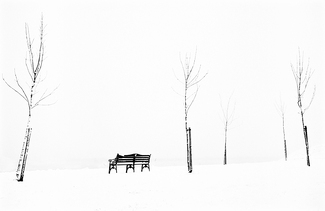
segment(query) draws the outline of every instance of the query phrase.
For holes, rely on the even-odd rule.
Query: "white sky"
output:
[[[38,169],[62,167],[66,168],[102,166],[117,153],[151,153],[155,162],[164,163],[167,158],[186,165],[186,145],[184,123],[183,98],[172,91],[183,92],[182,86],[176,80],[173,73],[182,74],[178,54],[193,53],[197,47],[197,64],[201,64],[202,72],[208,72],[207,77],[202,81],[198,95],[189,114],[189,122],[193,135],[193,165],[206,162],[222,163],[224,136],[221,115],[220,98],[225,104],[230,94],[236,105],[236,118],[228,135],[228,162],[261,161],[284,158],[281,119],[274,106],[282,98],[286,105],[286,131],[289,160],[291,151],[304,150],[304,141],[296,99],[295,85],[291,70],[290,63],[295,63],[299,47],[305,54],[315,72],[310,84],[310,97],[313,84],[317,86],[316,98],[304,117],[309,130],[310,147],[324,143],[324,86],[323,81],[325,36],[324,5],[322,1],[133,1],[2,1],[0,3],[0,70],[7,80],[13,82],[14,68],[22,81],[26,79],[27,73],[24,64],[26,49],[24,26],[25,22],[29,24],[31,36],[35,38],[35,47],[38,40],[38,30],[42,12],[44,16],[46,36],[45,46],[46,56],[43,67],[46,78],[40,90],[51,89],[60,84],[60,88],[49,102],[57,101],[56,105],[35,108],[33,115],[33,130],[27,168]],[[23,140],[27,119],[27,107],[25,102],[2,82],[0,86],[1,96],[0,171],[16,169]]]

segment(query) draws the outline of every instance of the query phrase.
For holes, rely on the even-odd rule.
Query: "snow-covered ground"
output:
[[[312,160],[312,167],[307,167],[303,158],[292,161],[280,161],[265,163],[217,165],[194,166],[193,174],[187,174],[185,166],[171,167],[158,167],[153,165],[150,173],[146,168],[142,174],[139,168],[135,173],[124,173],[125,167],[119,167],[119,173],[112,172],[109,176],[106,169],[27,171],[25,175],[25,182],[19,183],[14,180],[14,172],[0,173],[0,210],[224,210],[309,210],[325,210],[325,186],[324,159],[319,158]]]

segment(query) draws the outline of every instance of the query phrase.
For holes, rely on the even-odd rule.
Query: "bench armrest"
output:
[[[109,164],[114,164],[115,163],[115,159],[110,159],[108,160]]]

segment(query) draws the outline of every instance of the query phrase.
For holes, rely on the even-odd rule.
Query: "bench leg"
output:
[[[142,173],[144,168],[148,168],[150,172],[150,165],[148,164],[142,164],[141,167],[141,171]]]
[[[126,174],[128,171],[128,169],[132,168],[134,173],[135,171],[135,165],[129,164],[127,164],[126,167]]]
[[[110,174],[111,170],[114,169],[116,170],[116,174],[117,172],[117,166],[115,165],[109,165],[109,169],[108,173]]]
[[[129,168],[131,168],[133,167],[129,164],[127,164],[126,167],[126,173],[127,173]]]

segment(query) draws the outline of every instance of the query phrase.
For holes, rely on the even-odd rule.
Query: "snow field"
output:
[[[37,171],[27,171],[25,175],[25,181],[21,183],[15,181],[13,172],[0,174],[1,189],[0,202],[0,210],[186,210],[215,210],[219,209],[226,210],[325,210],[325,176],[322,165],[322,160],[314,161],[314,167],[307,168],[303,160],[292,162],[286,162],[282,161],[266,163],[246,164],[194,166],[193,174],[188,174],[185,166],[171,167],[153,167],[150,173],[146,168],[142,174],[138,167],[135,173],[129,171],[126,175],[124,166],[118,167],[118,173],[113,172],[109,175],[106,169],[59,170]]]

